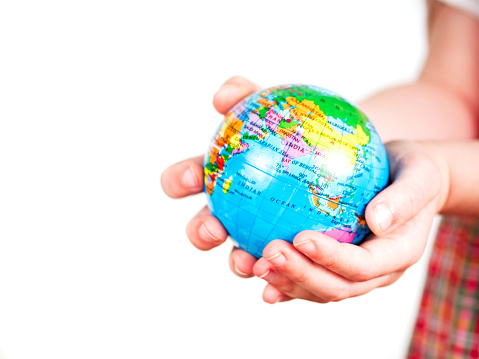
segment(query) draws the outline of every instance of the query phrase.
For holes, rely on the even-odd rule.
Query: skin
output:
[[[372,121],[384,141],[409,139],[389,142],[386,146],[390,160],[392,184],[374,198],[366,208],[366,220],[373,233],[361,246],[340,243],[320,233],[305,231],[298,234],[292,244],[279,239],[268,244],[259,260],[239,249],[233,249],[230,258],[230,269],[240,277],[258,276],[267,282],[263,295],[264,302],[273,303],[297,298],[322,303],[341,300],[364,294],[376,288],[389,285],[397,280],[407,268],[417,262],[423,253],[434,216],[438,213],[479,217],[479,192],[476,184],[479,177],[479,168],[470,165],[479,162],[479,142],[468,139],[476,138],[479,130],[479,22],[458,11],[439,3],[430,3],[429,34],[430,52],[417,82],[383,91],[363,102],[359,105]],[[182,198],[203,191],[203,155],[170,166],[162,175],[161,182],[165,193],[174,198]],[[200,250],[209,250],[222,244],[227,239],[227,231],[205,206],[187,225],[186,232],[191,243]],[[219,113],[225,114],[237,101],[261,88],[243,77],[234,77],[226,81],[214,97],[213,104]]]

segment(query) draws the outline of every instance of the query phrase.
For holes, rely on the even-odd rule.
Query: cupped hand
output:
[[[169,196],[173,198],[180,198],[196,194],[202,192],[204,185],[203,162],[203,156],[197,156],[177,163],[169,167],[162,173],[161,182],[164,192]],[[209,250],[218,246],[226,240],[228,233],[216,217],[212,216],[206,205],[191,219],[186,228],[186,233],[188,238],[195,247],[201,250]],[[213,104],[215,108],[219,113],[224,115],[229,109],[243,98],[259,90],[259,87],[250,81],[241,77],[237,76],[226,81],[215,95],[213,100]],[[233,249],[230,259],[230,265],[233,272],[242,277],[251,277],[253,274],[253,267],[256,261],[255,257],[239,249]]]
[[[430,155],[417,143],[399,141],[387,144],[392,184],[374,198],[366,208],[366,220],[373,233],[359,246],[343,243],[314,231],[303,231],[296,236],[292,244],[282,240],[276,240],[268,244],[259,260],[246,252],[235,248],[230,257],[230,266],[233,272],[242,277],[258,276],[268,282],[262,297],[268,304],[297,298],[323,303],[340,300],[364,294],[376,288],[388,285],[396,281],[406,269],[419,260],[424,250],[434,216],[444,203],[448,188],[447,175],[439,160]],[[163,172],[161,182],[165,193],[174,199],[200,193],[203,189],[203,155],[172,165]],[[204,207],[187,225],[186,232],[191,243],[200,250],[209,250],[223,243],[229,235],[221,223]],[[259,89],[257,85],[241,77],[233,77],[226,82],[215,95],[213,103],[219,113],[224,114],[241,99]]]
[[[438,160],[425,151],[420,144],[409,142],[394,142],[387,145],[392,184],[376,196],[366,208],[366,220],[373,233],[360,246],[342,243],[315,231],[305,231],[298,234],[292,244],[282,240],[276,240],[268,244],[263,252],[263,257],[254,264],[253,273],[268,282],[263,294],[264,301],[271,303],[298,298],[323,303],[340,300],[364,294],[378,287],[386,286],[396,281],[406,269],[418,261],[424,251],[434,216],[442,206],[448,191],[447,174]]]

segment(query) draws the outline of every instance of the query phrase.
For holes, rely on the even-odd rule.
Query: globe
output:
[[[365,217],[365,209],[369,201],[387,185],[389,172],[387,155],[379,136],[372,124],[360,109],[334,92],[313,85],[282,85],[259,91],[242,100],[227,113],[212,139],[204,161],[204,181],[208,207],[224,226],[237,246],[259,258],[265,246],[274,239],[282,239],[292,242],[296,234],[304,230],[314,230],[325,234],[341,242],[359,244],[369,232]]]

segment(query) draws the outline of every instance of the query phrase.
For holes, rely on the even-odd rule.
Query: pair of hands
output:
[[[420,143],[398,141],[386,144],[389,159],[392,184],[376,196],[366,207],[366,220],[373,233],[359,246],[340,242],[315,231],[303,231],[296,236],[292,244],[280,239],[272,241],[264,249],[262,258],[258,259],[244,251],[234,247],[230,257],[230,269],[241,278],[256,276],[267,282],[262,299],[269,304],[296,298],[322,303],[337,301],[364,294],[375,288],[389,285],[397,280],[407,268],[418,261],[424,251],[434,215],[438,212],[444,203],[448,185],[441,161],[426,150]],[[166,169],[162,175],[161,182],[165,193],[172,198],[186,197],[203,191],[203,155],[173,165]],[[229,236],[221,223],[204,207],[187,225],[186,232],[191,243],[200,250],[209,250],[222,244]],[[218,113],[223,114],[244,97],[258,90],[258,86],[241,77],[234,77],[226,82],[216,94],[213,103]]]

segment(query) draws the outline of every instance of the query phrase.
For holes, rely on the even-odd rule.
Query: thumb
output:
[[[260,87],[247,79],[239,76],[235,76],[226,81],[221,87],[215,95],[213,100],[213,104],[215,108],[219,113],[224,114],[228,111],[238,102],[245,97],[259,90]]]
[[[366,209],[366,220],[373,233],[379,236],[387,234],[416,216],[423,208],[433,200],[438,200],[442,178],[440,170],[436,164],[417,143],[398,141],[386,144],[390,166],[391,177],[393,181],[391,185],[377,195],[368,205]]]

